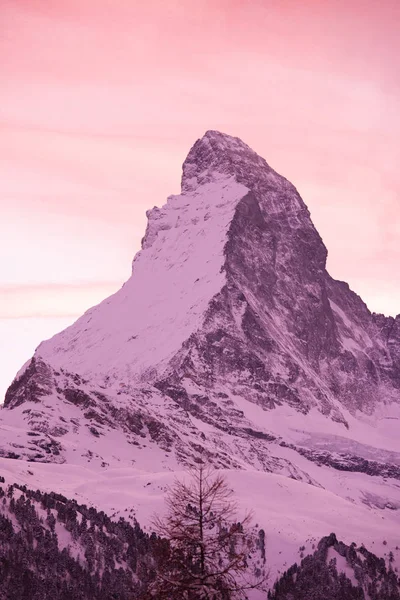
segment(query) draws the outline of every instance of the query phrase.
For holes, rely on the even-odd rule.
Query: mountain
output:
[[[269,509],[276,511],[279,535],[294,545],[303,534],[325,535],[334,529],[344,539],[362,531],[362,520],[371,542],[383,528],[393,543],[399,529],[400,486],[400,445],[398,439],[400,384],[400,319],[373,314],[347,284],[333,279],[326,270],[327,250],[313,224],[309,212],[295,187],[239,139],[211,130],[194,144],[183,165],[182,194],[169,197],[165,206],[147,211],[148,223],[141,249],[133,261],[132,274],[120,291],[88,311],[70,327],[40,345],[8,389],[0,416],[0,455],[24,478],[18,462],[48,463],[47,473],[54,473],[50,465],[57,463],[67,482],[74,468],[97,474],[96,484],[127,468],[151,474],[149,485],[157,486],[161,472],[174,472],[200,457],[244,480],[249,472],[255,498],[274,489],[278,499]],[[279,510],[284,497],[298,498],[297,511],[305,517],[301,532],[288,531]],[[307,505],[333,507],[336,521],[321,513],[318,526]],[[278,571],[291,555],[285,550],[276,562]],[[93,501],[101,504],[100,492],[85,489]],[[36,469],[38,486],[45,486],[42,467]],[[139,494],[136,501],[146,510]],[[287,478],[301,486],[293,487]]]

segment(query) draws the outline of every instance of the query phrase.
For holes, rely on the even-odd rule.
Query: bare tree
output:
[[[260,576],[257,581],[248,579],[248,558],[257,547],[257,535],[251,525],[251,515],[247,514],[239,523],[237,519],[237,504],[223,474],[201,464],[190,469],[186,481],[176,480],[167,491],[166,501],[167,509],[165,517],[156,516],[153,523],[158,533],[170,541],[170,554],[158,574],[157,579],[150,589],[150,597],[161,599],[165,598],[177,600],[226,600],[247,598],[246,593],[250,588],[259,588],[265,579]]]

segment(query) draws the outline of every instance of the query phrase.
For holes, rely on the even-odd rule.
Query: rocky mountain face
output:
[[[283,474],[315,485],[326,486],[315,474],[311,463],[342,471],[398,473],[400,461],[396,437],[383,428],[397,423],[400,394],[400,319],[371,314],[364,302],[344,283],[331,278],[326,269],[326,249],[296,188],[240,140],[211,130],[195,143],[184,162],[181,195],[169,197],[165,206],[148,211],[148,224],[142,247],[133,262],[132,276],[117,293],[85,313],[75,324],[40,345],[8,389],[0,416],[2,429],[1,456],[36,461],[74,462],[78,457],[104,468],[118,463],[129,464],[149,456],[154,469],[171,468],[202,456],[221,467],[252,468]]]
[[[345,283],[334,281],[326,271],[327,250],[312,223],[307,208],[293,186],[270,169],[267,164],[239,141],[209,133],[193,147],[183,167],[182,190],[197,188],[204,182],[212,181],[215,172],[232,176],[249,191],[238,203],[228,229],[222,268],[225,274],[224,286],[212,299],[201,327],[187,339],[173,360],[167,376],[161,383],[164,390],[168,390],[167,383],[182,389],[184,377],[188,377],[203,389],[206,396],[222,382],[228,382],[230,391],[267,409],[286,402],[304,413],[314,405],[324,414],[346,423],[343,411],[371,413],[379,402],[397,401],[400,397],[399,376],[400,369],[399,336],[400,315],[396,320],[372,315],[362,301]]]

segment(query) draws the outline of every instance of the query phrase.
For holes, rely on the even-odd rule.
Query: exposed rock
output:
[[[5,396],[4,403],[4,408],[15,408],[25,402],[40,402],[43,396],[50,395],[53,389],[52,378],[52,370],[45,362],[35,355],[20,376],[17,376],[8,389]]]

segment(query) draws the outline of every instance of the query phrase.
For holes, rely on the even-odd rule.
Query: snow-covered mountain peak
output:
[[[240,139],[217,131],[207,131],[203,137],[195,142],[183,164],[182,183],[182,193],[196,189],[199,185],[219,178],[221,174],[233,176],[238,182],[263,195],[267,191],[279,190],[283,191],[296,192],[294,186],[287,180],[272,169],[265,160]],[[273,213],[282,211],[291,212],[307,209],[297,192],[290,202],[285,202],[282,197],[278,203],[271,195],[269,199],[269,212]]]
[[[240,179],[249,168],[257,169],[257,178],[274,173],[263,158],[258,155],[240,139],[217,131],[207,131],[203,137],[195,142],[183,164],[182,185],[182,192],[186,192],[194,189],[205,182],[211,181],[220,174],[232,175]]]
[[[260,468],[265,468],[271,454],[266,443],[277,437],[267,415],[282,407],[300,415],[319,414],[336,425],[335,436],[354,425],[356,415],[388,414],[386,406],[398,402],[400,386],[400,334],[397,320],[371,315],[364,303],[346,284],[332,279],[325,269],[327,251],[310,218],[309,211],[293,185],[270,168],[266,162],[240,140],[211,130],[193,146],[184,164],[182,194],[169,197],[165,205],[148,211],[148,224],[141,249],[133,261],[132,276],[118,292],[84,314],[74,325],[38,346],[34,359],[21,371],[6,394],[5,408],[20,411],[24,422],[50,436],[77,432],[77,413],[82,412],[84,422],[125,430],[125,423],[133,436],[147,433],[160,448],[174,448],[178,461],[186,454],[207,452],[220,464],[254,464],[254,452]],[[56,413],[70,415],[70,425],[53,420]]]

